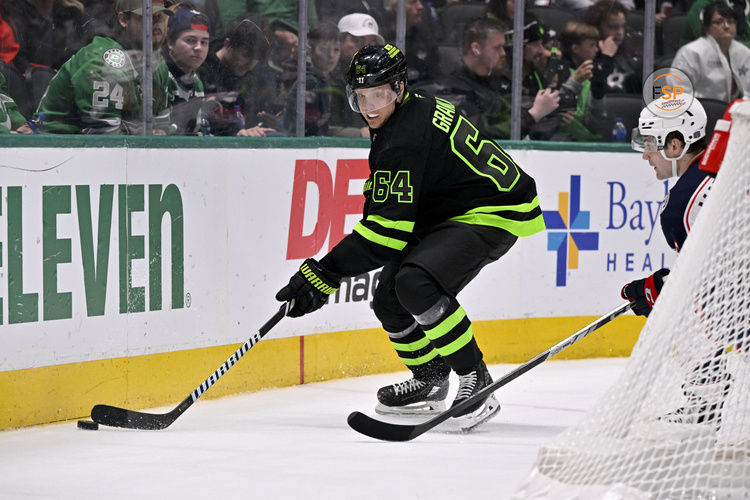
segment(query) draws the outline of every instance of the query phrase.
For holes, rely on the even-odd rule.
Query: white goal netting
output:
[[[750,499],[750,240],[746,231],[750,226],[750,102],[743,102],[733,111],[732,128],[725,158],[706,202],[648,320],[620,379],[583,419],[540,449],[534,469],[513,498],[596,499],[668,499],[697,500]]]

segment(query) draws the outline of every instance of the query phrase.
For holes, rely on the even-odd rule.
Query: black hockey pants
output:
[[[460,375],[472,370],[483,357],[474,337],[471,323],[455,296],[473,279],[484,266],[505,254],[518,238],[503,230],[484,226],[475,226],[454,222],[446,222],[436,227],[414,244],[407,247],[402,254],[402,259],[388,262],[382,270],[373,300],[373,310],[381,322],[401,360],[413,371],[416,378],[426,380],[447,375],[449,366]]]

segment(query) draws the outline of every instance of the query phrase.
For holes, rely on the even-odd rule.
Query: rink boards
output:
[[[215,369],[279,307],[272,297],[306,257],[320,257],[355,226],[363,204],[362,188],[368,174],[366,141],[302,140],[211,141],[212,149],[197,139],[45,138],[44,147],[26,147],[18,138],[2,149],[0,195],[0,429],[85,416],[94,403],[106,402],[135,408],[177,403]],[[674,258],[662,237],[657,214],[669,185],[656,181],[647,163],[623,146],[585,147],[544,143],[509,143],[506,148],[518,164],[535,178],[548,230],[520,241],[502,260],[489,266],[458,296],[474,323],[476,335],[489,362],[518,362],[527,360],[619,303],[619,290],[624,283],[670,265]],[[402,369],[371,310],[372,293],[377,282],[376,271],[346,281],[327,307],[301,319],[285,319],[211,390],[206,397],[317,380]],[[643,322],[631,316],[622,318],[560,356],[592,357],[628,355]]]

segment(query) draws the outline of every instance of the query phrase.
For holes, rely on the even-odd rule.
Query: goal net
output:
[[[733,108],[731,132],[725,158],[705,203],[619,380],[576,426],[569,428],[540,449],[532,472],[513,498],[596,499],[750,499],[750,240],[745,230],[750,227],[750,102],[744,102]]]

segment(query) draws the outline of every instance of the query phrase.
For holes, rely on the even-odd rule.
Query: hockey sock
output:
[[[415,317],[432,345],[458,375],[464,375],[472,371],[482,359],[482,354],[478,347],[474,338],[472,325],[465,312],[456,299],[442,296],[433,306]]]
[[[416,379],[430,382],[444,378],[449,374],[450,369],[439,355],[437,350],[433,347],[418,323],[414,322],[411,326],[401,332],[389,332],[389,338],[394,348],[404,364],[413,372]]]

